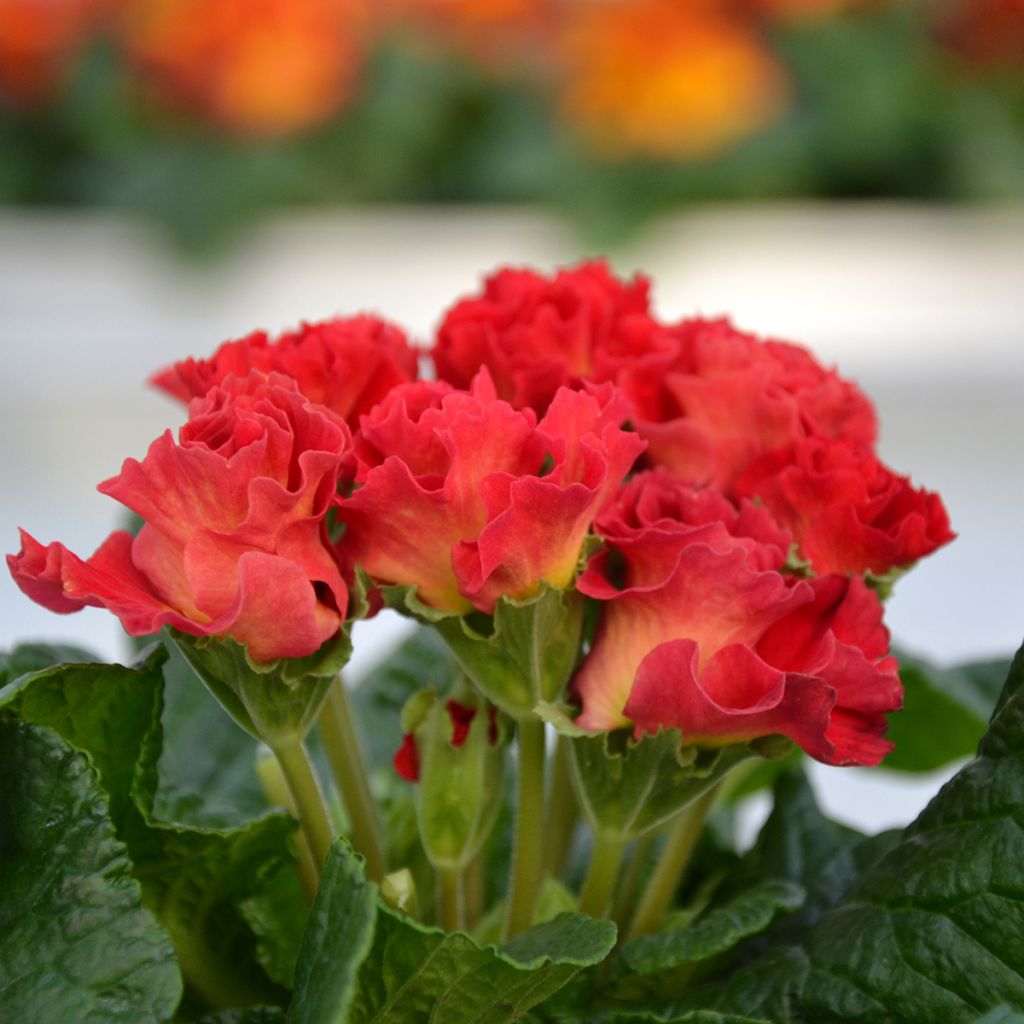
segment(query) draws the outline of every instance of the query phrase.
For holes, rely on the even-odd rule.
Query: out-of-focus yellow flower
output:
[[[701,158],[722,150],[773,121],[784,110],[787,91],[784,73],[753,29],[709,3],[698,0],[608,0],[598,3],[575,4],[568,8],[561,36],[564,83],[560,103],[562,114],[598,151],[612,158],[642,155],[658,158]]]
[[[103,0],[0,0],[0,96],[20,105],[33,105],[50,97],[70,71],[78,50],[95,30],[110,5]]]
[[[267,136],[287,134],[315,125],[337,112],[351,96],[365,45],[365,20],[362,0],[125,0],[119,33],[128,59],[161,98],[244,133]]]

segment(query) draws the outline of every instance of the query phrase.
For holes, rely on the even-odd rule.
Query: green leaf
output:
[[[712,750],[683,745],[679,730],[667,730],[635,741],[625,732],[568,738],[574,787],[583,813],[595,831],[633,838],[661,825],[717,783],[733,766],[759,753],[754,745],[739,744]],[[759,749],[769,750],[763,743]]]
[[[463,616],[438,612],[422,604],[409,586],[382,587],[381,592],[389,605],[434,627],[444,639],[465,673],[491,702],[515,719],[531,714],[538,703],[559,701],[578,659],[583,622],[584,603],[580,594],[543,584],[537,595],[523,601],[502,597],[496,605],[493,617],[478,615]]]
[[[196,1024],[286,1024],[286,1018],[283,1010],[277,1007],[257,1007],[235,1009],[204,1016]]]
[[[891,849],[867,869],[845,899],[824,913],[819,922],[795,944],[769,951],[716,986],[708,984],[703,1005],[734,1012],[770,1012],[781,1021],[809,1021],[815,1024],[854,1020],[862,1024],[915,1024],[922,1021],[966,1024],[997,1007],[1024,1008],[1024,829],[1021,821],[1024,804],[1024,648],[1015,658],[997,710],[976,756],[939,793]]]
[[[347,1024],[479,1024],[503,1024],[518,1020],[569,981],[581,969],[602,961],[614,944],[615,927],[611,922],[594,920],[583,915],[564,914],[521,935],[501,949],[478,946],[469,936],[425,927],[380,906],[373,946],[359,974],[359,988]]]
[[[131,876],[132,865],[108,817],[107,799],[86,756],[75,751],[50,730],[0,717],[0,877],[0,1019],[19,1024],[49,1024],[93,1021],[161,1024],[173,1014],[181,995],[181,978],[168,935],[141,903],[139,885]]]
[[[1024,1013],[1019,1013],[1014,1011],[1007,1007],[998,1007],[973,1022],[973,1024],[1024,1024]]]
[[[256,937],[256,957],[270,979],[288,990],[293,987],[295,968],[303,935],[309,915],[307,900],[296,872],[291,864],[286,864],[264,879],[255,893],[242,901],[239,906],[242,915]]]
[[[223,707],[245,731],[273,747],[304,738],[315,720],[329,687],[351,656],[351,641],[343,628],[335,638],[324,643],[320,649],[307,657],[275,660],[265,663],[253,662],[246,646],[226,637],[196,637],[174,630],[167,630],[168,638]]]
[[[92,662],[98,660],[92,653],[72,645],[54,645],[39,643],[27,643],[18,645],[9,651],[0,652],[0,687],[22,675],[66,662]]]
[[[642,975],[671,970],[681,965],[711,958],[732,949],[744,939],[762,932],[769,926],[778,913],[796,910],[804,903],[805,891],[792,881],[764,881],[733,898],[723,906],[712,909],[695,922],[684,927],[634,939],[623,946],[619,952],[621,971]]]
[[[111,817],[116,828],[122,833],[127,818],[134,810],[130,798],[137,763],[141,755],[145,736],[150,729],[162,686],[161,667],[167,655],[159,645],[153,645],[137,668],[103,664],[59,665],[23,676],[0,690],[0,708],[14,712],[25,721],[53,729],[75,748],[88,753],[109,796]]]
[[[356,990],[356,976],[372,945],[377,908],[375,888],[366,881],[360,860],[342,838],[332,845],[325,864],[318,891],[303,940],[295,972],[295,991],[289,1014],[291,1024],[345,1024]]]
[[[234,829],[195,828],[158,820],[152,812],[159,783],[158,765],[163,747],[161,725],[164,649],[157,643],[135,668],[113,665],[65,665],[22,677],[0,691],[0,705],[27,721],[55,729],[70,745],[88,754],[108,795],[114,826],[128,848],[146,905],[170,932],[190,994],[212,1009],[280,1001],[284,993],[272,983],[258,964],[256,938],[239,909],[243,902],[261,893],[272,875],[293,863],[289,845],[295,826],[286,815],[271,815]]]
[[[936,770],[957,759],[973,755],[993,708],[999,690],[992,688],[991,664],[953,669],[940,669],[922,660],[900,654],[900,674],[904,687],[904,709],[891,717],[887,736],[896,746],[882,764],[886,769],[912,772]],[[999,671],[1005,679],[1005,663]]]
[[[158,763],[158,785],[153,798],[152,815],[159,820],[210,828],[235,826],[266,813],[269,807],[256,772],[259,743],[231,719],[173,646],[168,645],[168,658],[163,667],[164,687],[164,706],[162,716],[163,744]]]

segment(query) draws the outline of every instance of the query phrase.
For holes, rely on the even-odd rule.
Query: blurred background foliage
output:
[[[0,204],[105,206],[146,214],[163,222],[180,246],[191,251],[215,251],[267,212],[328,203],[545,203],[571,219],[588,245],[614,245],[662,213],[699,200],[897,197],[931,200],[1024,198],[1024,0],[245,0],[0,0]]]

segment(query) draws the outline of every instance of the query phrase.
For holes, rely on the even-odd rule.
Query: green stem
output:
[[[483,850],[470,861],[465,870],[463,880],[465,903],[466,926],[470,929],[475,926],[484,912],[486,899],[485,892],[485,863]]]
[[[547,873],[557,878],[562,874],[571,846],[579,813],[579,809],[572,786],[570,772],[568,742],[564,737],[558,736],[549,788],[548,806],[545,827],[546,852],[545,863]]]
[[[581,893],[579,907],[580,911],[596,918],[604,916],[611,901],[627,840],[617,833],[598,833],[595,837],[593,850],[587,875]]]
[[[639,890],[652,845],[658,834],[657,830],[650,830],[636,840],[627,866],[622,876],[615,902],[613,916],[620,931],[624,931],[627,922],[639,898]]]
[[[670,829],[661,858],[648,883],[627,935],[627,940],[656,931],[675,895],[705,823],[708,814],[717,796],[717,787],[712,787],[680,813]]]
[[[295,804],[304,835],[309,846],[316,871],[317,882],[332,841],[333,834],[319,785],[301,740],[293,740],[278,744],[273,750]]]
[[[463,874],[459,868],[438,868],[438,920],[441,927],[447,932],[464,931],[466,927],[465,912],[465,895]]]
[[[376,808],[369,786],[350,704],[343,680],[339,677],[331,686],[318,722],[321,738],[330,763],[334,780],[340,794],[350,826],[353,848],[365,858],[367,875],[370,880],[380,883],[387,871]]]
[[[510,886],[508,895],[505,928],[506,939],[528,929],[533,924],[533,917],[543,869],[543,819],[544,811],[545,735],[543,722],[535,718],[524,718],[518,722],[518,777],[516,823]]]
[[[257,774],[270,806],[286,808],[294,817],[299,818],[298,808],[291,794],[279,763],[273,755],[260,756],[257,765]],[[300,829],[295,838],[298,871],[303,888],[311,904],[316,895],[319,873],[305,833]]]

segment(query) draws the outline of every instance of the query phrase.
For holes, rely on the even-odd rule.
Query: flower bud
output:
[[[402,777],[417,783],[416,804],[420,835],[427,856],[436,869],[461,869],[477,854],[491,832],[501,803],[505,725],[495,709],[467,690],[454,699],[443,700],[433,691],[422,691],[412,696],[403,710],[402,721],[405,738],[395,758],[395,768]]]

